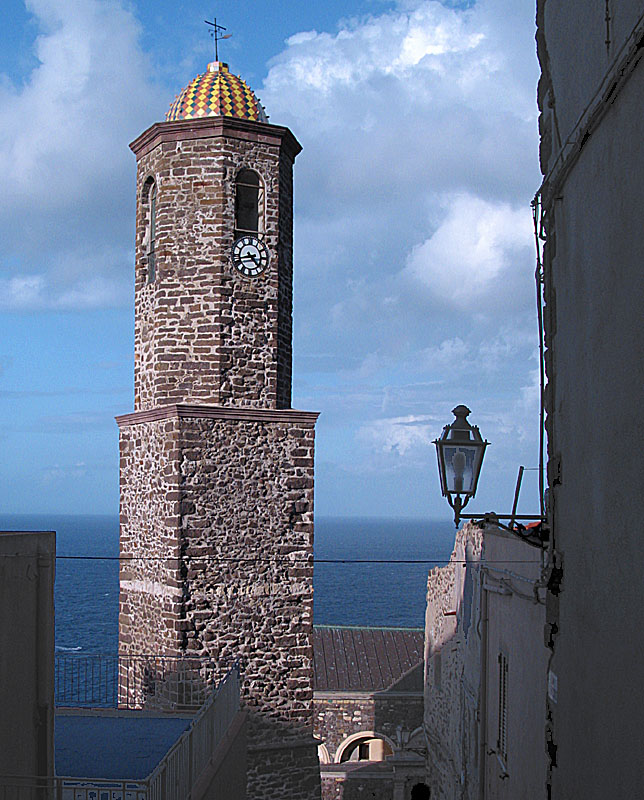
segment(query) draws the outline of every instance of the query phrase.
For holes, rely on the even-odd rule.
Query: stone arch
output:
[[[319,761],[321,765],[333,763],[328,749],[326,744],[318,744],[318,755]]]
[[[144,232],[143,249],[145,257],[146,271],[146,282],[150,283],[154,282],[156,275],[156,216],[157,194],[157,184],[153,175],[148,175],[143,184],[141,195],[141,205],[144,216],[144,224],[143,228]]]
[[[235,239],[243,235],[263,233],[265,229],[264,220],[265,213],[264,204],[264,182],[260,174],[254,169],[243,167],[237,173],[235,177]]]
[[[387,755],[391,755],[395,750],[395,745],[391,739],[385,735],[374,731],[361,731],[350,735],[343,740],[337,749],[334,758],[334,763],[340,763],[347,760],[352,760],[351,755],[362,745],[369,745],[370,758],[365,760],[383,760]],[[383,742],[381,756],[371,759],[371,753],[377,754],[378,747],[375,746],[377,742]],[[359,758],[355,760],[364,760]]]
[[[411,731],[408,742],[410,746],[415,743],[416,737],[422,736],[421,742],[423,747],[425,747],[426,743],[424,735],[424,729],[423,724]]]

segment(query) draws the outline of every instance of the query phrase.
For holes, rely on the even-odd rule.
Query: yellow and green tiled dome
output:
[[[230,73],[227,64],[218,61],[208,64],[207,72],[197,76],[177,97],[166,115],[166,122],[185,119],[194,119],[212,116],[224,116],[263,122],[267,122],[266,113],[253,92],[243,79]]]

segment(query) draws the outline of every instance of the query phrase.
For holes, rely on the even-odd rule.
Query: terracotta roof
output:
[[[227,64],[220,62],[213,62],[209,64],[206,72],[195,77],[191,82],[176,98],[166,115],[166,121],[173,121],[183,119],[192,119],[213,116],[225,116],[257,121],[266,122],[267,118],[263,108],[254,93],[242,78],[229,72]]]
[[[378,691],[389,687],[415,666],[423,662],[424,640],[424,629],[321,626],[314,626],[314,690],[319,691]]]

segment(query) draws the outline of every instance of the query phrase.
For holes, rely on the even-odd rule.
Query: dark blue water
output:
[[[315,525],[314,620],[316,624],[422,627],[424,622],[427,571],[436,564],[325,564],[323,559],[432,559],[440,565],[448,560],[454,542],[454,527],[450,522],[364,518],[317,518]],[[0,530],[55,530],[57,534],[57,552],[55,594],[56,614],[56,646],[59,651],[94,653],[112,653],[117,651],[118,627],[118,561],[66,558],[66,556],[118,557],[118,517],[106,516],[0,515]]]

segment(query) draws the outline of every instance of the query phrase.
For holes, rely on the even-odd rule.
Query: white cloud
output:
[[[477,350],[476,336],[493,337],[501,313],[521,323],[532,300],[533,260],[529,201],[538,184],[536,82],[538,76],[534,42],[534,13],[531,0],[481,0],[468,10],[452,8],[430,0],[414,0],[386,13],[343,23],[336,34],[312,32],[290,38],[284,51],[274,59],[263,87],[256,87],[274,123],[289,125],[304,146],[295,168],[296,335],[303,349],[339,348],[372,375],[376,366],[415,360],[417,369],[427,366],[427,351],[457,337]],[[472,310],[463,308],[468,301],[481,301]],[[453,308],[470,312],[454,319]],[[489,328],[473,331],[485,318]]]
[[[429,371],[433,371],[439,369],[445,370],[446,368],[455,369],[461,369],[471,363],[471,349],[461,338],[455,337],[444,341],[437,345],[426,348],[421,351],[421,358],[420,362],[425,369]]]
[[[45,285],[45,281],[43,275],[32,275],[30,276],[14,276],[9,279],[4,279],[0,280],[0,307],[20,309],[32,308],[41,304],[43,291]]]
[[[426,448],[432,445],[433,440],[437,435],[437,421],[434,417],[426,415],[408,415],[408,416],[389,418],[376,420],[365,425],[360,428],[357,435],[359,439],[374,450],[406,457],[414,448]]]
[[[449,200],[447,215],[435,232],[423,243],[413,248],[408,258],[405,274],[410,276],[446,303],[463,308],[482,298],[492,289],[496,292],[504,290],[498,280],[509,267],[526,262],[526,256],[530,257],[532,241],[532,223],[529,208],[515,209],[504,203],[492,203],[470,195],[457,195]]]
[[[159,92],[151,79],[151,70],[139,46],[139,26],[132,13],[115,0],[27,0],[27,9],[36,19],[41,31],[34,44],[39,63],[21,86],[13,85],[4,75],[0,81],[0,182],[4,188],[0,202],[0,277],[8,291],[2,305],[16,307],[110,305],[128,298],[130,263],[122,258],[123,240],[130,244],[133,209],[132,184],[134,160],[126,144],[156,118],[153,109],[159,105]],[[105,283],[120,283],[121,288],[105,290]],[[101,258],[85,257],[100,251]]]

